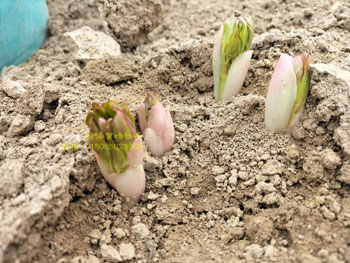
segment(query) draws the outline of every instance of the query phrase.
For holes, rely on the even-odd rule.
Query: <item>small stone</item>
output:
[[[34,117],[32,116],[23,115],[19,115],[14,118],[8,131],[8,135],[11,136],[18,136],[30,131],[31,130],[34,128]]]
[[[112,246],[104,244],[101,247],[101,254],[103,258],[104,259],[110,262],[114,262],[112,263],[118,262],[122,262],[123,260],[121,256],[117,250]]]
[[[99,59],[107,55],[114,56],[118,56],[121,54],[119,45],[114,39],[107,35],[102,32],[92,30],[90,27],[85,26],[75,31],[64,33],[65,36],[72,41],[71,45],[74,52],[76,53],[75,58],[78,60],[92,60]]]
[[[221,167],[217,166],[213,166],[212,171],[213,174],[215,175],[219,175],[224,173],[226,171]]]
[[[337,16],[341,13],[343,8],[343,4],[341,2],[337,1],[338,2],[335,2],[332,6],[330,10],[335,16]]]
[[[237,173],[232,173],[231,171],[231,175],[228,180],[229,185],[233,188],[235,188],[237,184]]]
[[[9,127],[8,128],[9,124],[8,121],[8,117],[4,116],[0,116],[0,134],[5,132],[7,131]]]
[[[179,125],[176,129],[181,132],[185,132],[188,128],[188,126],[184,123],[183,123]]]
[[[303,128],[298,128],[296,125],[294,128],[293,126],[291,133],[294,139],[299,140],[301,140],[305,138],[307,134],[306,134],[305,130],[301,129]]]
[[[339,260],[337,255],[338,254],[335,253],[331,254],[328,258],[328,259],[327,263],[344,263],[344,261]]]
[[[64,119],[65,111],[65,109],[60,109],[56,115],[55,119],[55,123],[58,124],[63,123]]]
[[[102,235],[100,240],[100,244],[110,244],[112,239],[111,232],[109,229],[106,229]]]
[[[273,245],[269,245],[265,247],[265,251],[264,256],[265,258],[270,259],[274,257],[275,251],[276,250],[274,246]]]
[[[232,127],[226,127],[224,130],[224,135],[231,136],[235,135],[236,131],[236,129]]]
[[[119,251],[121,256],[124,260],[130,260],[134,258],[135,256],[135,248],[133,244],[129,243],[121,243]]]
[[[222,175],[219,175],[215,177],[215,181],[218,183],[222,183],[226,180],[226,176],[224,174],[220,174]]]
[[[54,101],[59,99],[60,95],[60,90],[58,86],[57,85],[49,84],[51,83],[46,83],[44,86],[44,99],[45,103],[49,103],[48,104]]]
[[[120,239],[126,236],[126,234],[122,228],[115,228],[112,230],[112,234],[119,239]]]
[[[26,92],[26,90],[22,81],[18,81],[10,79],[15,75],[16,75],[17,69],[18,71],[17,67],[9,67],[4,69],[3,70],[0,80],[0,88],[10,97],[14,98],[18,98]]]
[[[86,258],[83,256],[76,256],[78,257],[74,257],[70,262],[71,263],[87,263]],[[62,261],[62,260],[61,258],[61,262],[64,262],[66,261]]]
[[[250,244],[246,249],[246,253],[244,253],[244,256],[248,259],[260,259],[264,253],[264,248],[260,247],[260,245],[256,244]]]
[[[153,201],[157,199],[160,195],[158,194],[156,194],[151,191],[148,193],[147,199],[148,197],[148,200],[152,200]]]
[[[0,168],[1,173],[0,174],[0,182],[1,180],[0,189],[0,196],[10,196],[18,193],[20,189],[23,184],[23,175],[22,171],[23,165],[21,161],[17,160],[13,160],[9,159],[9,160],[5,161]]]
[[[316,131],[316,135],[320,135],[325,134],[325,129],[324,128],[319,126],[320,127],[317,127]]]
[[[323,151],[321,155],[321,161],[324,167],[328,169],[333,170],[337,168],[341,163],[341,159],[340,158],[335,152],[330,149],[327,149]]]
[[[322,206],[321,209],[320,209],[324,217],[325,218],[330,220],[334,220],[336,217],[336,215],[332,212],[325,206]]]
[[[264,154],[260,157],[261,160],[266,161],[269,159],[270,159],[271,156],[269,156],[271,155],[266,153]]]
[[[345,162],[340,170],[340,174],[337,178],[337,180],[339,180],[341,182],[348,184],[350,184],[350,162]]]
[[[245,233],[243,227],[231,227],[231,226],[226,230],[225,231],[221,237],[222,240],[226,243],[232,242],[232,240],[239,240],[243,237]]]
[[[261,169],[263,174],[265,175],[269,175],[282,174],[283,170],[282,164],[276,160],[268,160],[263,166]]]
[[[191,195],[198,195],[199,191],[199,188],[195,187],[190,189]]]
[[[96,230],[91,231],[88,236],[90,237],[90,243],[94,245],[98,244],[99,240],[100,240],[102,235],[100,231],[98,229],[94,229]]]
[[[100,261],[97,257],[93,255],[89,255],[87,259],[87,263],[100,263]]]
[[[323,18],[318,25],[321,29],[325,30],[325,31],[336,25],[337,21],[334,15],[332,14],[327,15],[329,16],[323,17]]]
[[[249,173],[245,171],[239,171],[237,175],[238,177],[239,178],[245,181],[249,179]]]
[[[289,160],[294,163],[299,159],[299,152],[296,145],[295,144],[291,145],[288,149],[287,154]]]
[[[300,263],[322,263],[322,259],[321,259],[317,257],[315,257],[309,254],[306,254],[302,255],[300,259]]]
[[[311,9],[310,8],[306,8],[304,11],[304,17],[309,19],[310,18],[311,18],[313,14]]]
[[[100,231],[101,230],[95,229],[91,231],[88,235],[90,237],[98,240],[100,239],[102,235]]]
[[[257,193],[260,194],[265,193],[269,193],[276,192],[276,188],[274,187],[272,183],[260,182],[255,186],[255,188]]]
[[[336,199],[331,196],[326,196],[326,202],[327,200],[329,210],[335,214],[339,214],[341,210],[341,206],[340,205],[336,200]]]
[[[46,125],[45,122],[44,122],[41,120],[37,121],[36,121],[34,125],[34,130],[37,132],[41,132],[45,130],[46,129]]]
[[[276,193],[275,192],[273,193],[268,194],[263,198],[262,202],[268,205],[273,205],[271,204],[279,203],[280,201],[280,196]]]
[[[142,223],[139,223],[133,226],[132,227],[132,231],[138,238],[143,239],[144,239],[149,236],[150,233],[146,225]]]
[[[317,254],[318,257],[323,258],[327,258],[329,254],[328,250],[324,249],[320,249],[318,253]]]
[[[62,141],[62,136],[59,134],[53,134],[46,140],[48,141],[46,141],[48,145],[53,146],[57,145],[58,144]]]

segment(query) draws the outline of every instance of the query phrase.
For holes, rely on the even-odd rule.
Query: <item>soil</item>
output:
[[[0,96],[0,262],[78,263],[121,262],[268,262],[333,263],[350,262],[350,47],[350,5],[348,1],[316,0],[271,0],[235,1],[213,0],[114,0],[48,0],[50,15],[50,36],[42,48],[25,64],[5,69],[1,75]],[[172,114],[175,127],[175,143],[172,150],[159,159],[146,152],[144,167],[147,173],[146,191],[138,205],[125,202],[102,177],[87,141],[88,129],[84,121],[93,101],[103,102],[110,98],[127,102],[134,113],[148,90],[156,93]],[[271,134],[264,127],[265,94],[276,62],[281,53],[295,54],[308,53],[314,57],[312,87],[301,119],[290,134]],[[211,59],[214,37],[221,25],[236,9],[253,17],[256,27],[252,48],[254,52],[250,69],[243,88],[237,96],[226,102],[214,102]],[[77,47],[67,33],[85,27],[104,33],[109,44],[113,37],[121,46],[120,56],[111,55],[103,41],[92,41],[83,47],[85,57],[77,56]],[[102,36],[84,28],[84,32],[91,32],[91,39]]]

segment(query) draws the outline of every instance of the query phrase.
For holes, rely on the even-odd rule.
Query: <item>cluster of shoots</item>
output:
[[[289,131],[298,121],[302,113],[310,85],[311,72],[309,66],[313,58],[309,55],[298,55],[294,57],[284,54],[282,54],[278,62],[270,83],[266,100],[265,121],[265,125],[268,130],[274,132]],[[252,42],[254,30],[254,26],[253,22],[248,16],[240,15],[241,16],[229,18],[220,29],[215,39],[212,59],[214,83],[214,95],[216,101],[227,100],[236,95],[241,88],[247,75],[253,51],[250,49]]]
[[[124,101],[121,105],[111,99],[100,105],[97,103],[92,103],[92,111],[87,114],[86,123],[90,130],[89,142],[98,165],[102,174],[109,184],[115,188],[119,194],[133,202],[138,202],[145,189],[145,173],[143,167],[143,159],[144,153],[142,135],[137,134],[134,117]],[[170,151],[174,140],[174,128],[170,113],[162,105],[153,94],[148,93],[146,99],[139,108],[138,116],[141,130],[144,135],[145,141],[152,154],[158,157],[162,156],[165,152]]]
[[[89,142],[101,172],[107,181],[123,196],[134,202],[139,200],[145,189],[145,173],[143,167],[143,156],[144,152],[142,136],[152,156],[159,157],[171,150],[174,140],[174,126],[170,113],[152,93],[148,92],[145,99],[138,108],[138,116],[139,128],[143,135],[137,135],[134,117],[124,102],[120,105],[114,101],[110,100],[100,105],[96,103],[92,104],[92,110],[85,119],[90,131]],[[294,57],[282,54],[273,73],[266,98],[265,121],[266,128],[273,132],[287,131],[296,124],[302,113],[310,85],[311,74],[309,66],[313,58],[309,55],[298,55]],[[233,17],[227,20],[219,31],[214,44],[213,57],[214,93],[216,101],[227,100],[238,93],[243,84],[250,66],[250,61],[253,53],[250,49],[252,43],[254,28],[253,22],[249,17],[241,15],[237,17]]]

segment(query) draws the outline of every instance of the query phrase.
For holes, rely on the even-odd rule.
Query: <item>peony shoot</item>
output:
[[[309,65],[312,63],[312,57],[309,55],[299,55],[292,57],[286,54],[282,54],[275,68],[269,87],[266,100],[265,117],[265,126],[269,131],[276,132],[290,130],[298,121],[303,111],[310,85],[311,73]]]
[[[139,200],[145,189],[145,175],[143,167],[143,158],[142,139],[136,133],[135,121],[133,116],[127,106],[125,101],[121,106],[114,101],[109,100],[101,105],[94,103],[92,105],[93,111],[88,113],[86,122],[90,130],[89,141],[101,172],[104,177],[118,192],[122,196],[134,202]]]
[[[153,156],[159,157],[163,156],[165,152],[170,151],[174,142],[174,127],[173,123],[172,118],[169,111],[164,108],[163,106],[151,92],[148,92],[146,97],[142,104],[138,107],[138,117],[140,129],[143,134],[144,140]]]
[[[243,85],[245,79],[250,65],[250,61],[253,53],[250,49],[254,31],[254,25],[252,21],[249,17],[241,15],[241,16],[228,19],[221,28],[218,33],[215,40],[212,59],[214,82],[214,93],[216,101],[223,100],[229,100],[231,97],[236,95]]]

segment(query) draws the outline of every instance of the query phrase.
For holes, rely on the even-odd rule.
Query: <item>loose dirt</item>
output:
[[[337,263],[350,262],[350,142],[350,5],[347,1],[305,0],[294,1],[273,0],[235,1],[213,0],[192,1],[178,0],[100,0],[48,0],[50,12],[50,37],[31,60],[19,66],[6,69],[1,75],[0,96],[0,262],[78,263],[119,262],[265,262]],[[172,114],[175,126],[175,143],[173,149],[160,159],[146,154],[144,166],[147,174],[146,191],[139,204],[126,203],[106,182],[100,172],[87,142],[88,129],[84,121],[93,101],[103,102],[110,98],[127,102],[134,113],[148,90],[156,93]],[[312,86],[301,120],[290,134],[271,134],[264,127],[265,94],[275,65],[281,53],[295,54],[310,53],[314,58]],[[237,96],[226,102],[214,102],[211,56],[215,34],[221,25],[236,10],[251,15],[256,25],[252,48],[254,52],[251,66],[243,88]],[[78,57],[75,44],[65,33],[77,30],[85,26],[106,34],[119,42],[122,54],[116,57],[106,54],[99,58]],[[86,48],[86,54],[103,53],[106,47],[98,46],[96,51]]]

